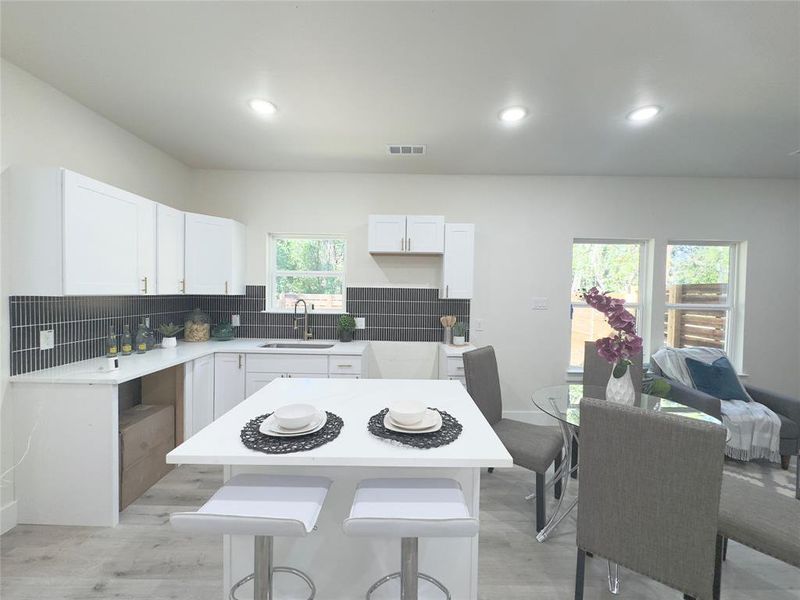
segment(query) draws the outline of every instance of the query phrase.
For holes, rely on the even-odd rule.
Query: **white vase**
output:
[[[163,337],[161,343],[162,348],[175,348],[177,344],[177,341],[176,337]]]
[[[457,346],[461,346],[465,344],[465,336],[453,336],[453,345]]]
[[[606,400],[620,404],[633,405],[635,401],[635,391],[632,380],[630,371],[630,367],[627,367],[623,376],[618,378],[614,377],[613,370],[608,382],[606,390]]]

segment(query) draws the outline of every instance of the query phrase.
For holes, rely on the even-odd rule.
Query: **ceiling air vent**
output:
[[[420,156],[426,154],[426,145],[396,144],[387,144],[386,148],[387,150],[387,154],[394,156]]]

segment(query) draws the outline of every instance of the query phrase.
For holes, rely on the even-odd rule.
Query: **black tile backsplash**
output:
[[[10,303],[11,338],[11,375],[19,374],[101,356],[105,354],[105,339],[111,326],[120,335],[124,324],[129,324],[134,335],[138,324],[144,317],[149,317],[151,328],[170,321],[182,324],[187,313],[196,306],[208,313],[214,323],[229,321],[232,314],[240,314],[241,326],[236,330],[238,338],[297,338],[291,314],[264,312],[266,292],[265,285],[247,286],[245,296],[92,296],[74,297],[11,296]],[[365,329],[355,331],[354,339],[392,341],[441,341],[443,332],[438,317],[447,314],[455,315],[459,321],[469,324],[470,300],[440,300],[436,289],[412,288],[348,287],[347,292],[347,311],[354,316],[365,318]],[[338,314],[311,313],[310,323],[315,339],[335,339]],[[56,346],[53,350],[39,351],[39,331],[43,329],[54,329]]]

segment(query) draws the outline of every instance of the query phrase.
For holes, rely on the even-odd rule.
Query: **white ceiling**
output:
[[[800,2],[554,2],[532,3],[478,2],[339,3],[183,2],[2,2],[2,56],[189,165],[197,168],[443,173],[754,176],[800,177],[800,157],[788,155],[800,145]],[[624,117],[634,106],[662,104],[664,113],[646,126],[633,126]],[[499,124],[497,112],[512,103],[530,107],[531,115],[515,128]],[[399,158],[386,156],[385,143],[427,143],[427,156]],[[264,121],[245,106],[251,97],[266,97],[279,107],[278,115]]]

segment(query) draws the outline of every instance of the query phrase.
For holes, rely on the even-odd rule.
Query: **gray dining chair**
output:
[[[495,352],[492,346],[486,346],[463,354],[467,390],[512,457],[514,463],[534,472],[536,476],[536,531],[541,531],[546,523],[546,510],[545,505],[546,493],[545,474],[549,467],[555,463],[556,476],[561,465],[561,458],[563,447],[563,438],[558,428],[531,424],[502,417],[502,400],[499,376]],[[561,489],[560,479],[554,481],[554,490],[556,498],[560,497]]]
[[[606,559],[628,569],[656,580],[683,593],[685,598],[712,600],[715,575],[715,552],[721,552],[721,544],[717,544],[717,526],[726,432],[720,425],[585,397],[581,402],[580,478],[577,526],[577,556],[575,600],[583,598],[586,553]]]

